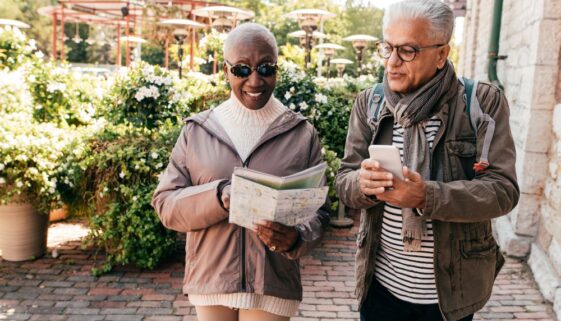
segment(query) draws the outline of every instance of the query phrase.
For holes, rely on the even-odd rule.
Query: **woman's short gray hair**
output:
[[[278,57],[278,49],[275,37],[267,28],[260,24],[254,23],[245,23],[238,26],[231,31],[226,38],[224,42],[223,48],[224,52],[224,57],[228,57],[230,52],[236,43],[241,40],[248,40],[261,39],[268,43],[274,51],[275,59]]]
[[[451,39],[454,26],[454,14],[450,7],[446,4],[439,0],[404,0],[391,5],[386,9],[383,20],[383,24],[384,30],[391,22],[401,18],[412,19],[423,18],[429,20],[429,37],[443,44],[447,44]]]

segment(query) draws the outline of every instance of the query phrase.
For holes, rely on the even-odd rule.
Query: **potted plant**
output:
[[[50,123],[33,123],[26,113],[22,113],[1,114],[3,120],[0,124],[0,184],[0,249],[3,259],[11,261],[18,261],[31,259],[44,255],[46,248],[48,218],[47,214],[54,204],[60,204],[60,194],[57,189],[57,182],[61,175],[59,168],[60,163],[63,158],[63,148],[73,140],[72,131],[61,129]]]

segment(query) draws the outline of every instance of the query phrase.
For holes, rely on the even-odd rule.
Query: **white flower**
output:
[[[138,196],[133,196],[132,200],[135,202],[136,202],[138,198],[136,197]]]
[[[21,188],[23,185],[24,184],[20,181],[16,181],[16,187]]]
[[[333,112],[331,111],[329,111],[328,114],[328,116],[332,116]]]
[[[308,107],[307,103],[305,102],[301,102],[299,105],[301,110],[306,110]]]
[[[315,96],[315,101],[322,104],[326,104],[327,102],[327,96],[324,95],[320,93],[317,93]]]
[[[58,82],[53,82],[55,83],[49,83],[46,90],[51,93],[55,92],[56,91],[62,91],[66,89],[66,84]]]
[[[153,152],[152,154],[151,152],[151,157],[154,159],[156,159],[160,156],[155,152]]]
[[[286,100],[290,99],[292,96],[291,92],[287,91],[284,96]]]
[[[294,103],[292,103],[288,106],[291,110],[295,110],[296,107]]]
[[[290,93],[294,93],[295,92],[295,88],[293,87],[292,87],[289,89]]]
[[[41,59],[45,56],[43,52],[41,51],[36,51],[35,54],[36,57],[40,59]]]
[[[125,176],[125,173],[121,171],[119,175],[119,176],[122,180]]]
[[[156,168],[161,168],[163,165],[163,163],[159,162],[161,163],[156,164]]]
[[[1,177],[0,178],[0,185],[2,185],[6,183],[6,182],[5,178]]]
[[[5,169],[5,165],[2,163],[0,163],[0,171],[3,171]]]

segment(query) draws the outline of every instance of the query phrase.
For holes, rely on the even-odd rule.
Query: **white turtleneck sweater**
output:
[[[282,103],[272,96],[262,109],[255,110],[247,109],[232,92],[230,99],[229,99],[214,109],[218,120],[232,141],[242,161],[245,161],[254,147],[274,120],[288,109]]]
[[[247,109],[232,92],[230,99],[229,99],[214,109],[218,120],[232,141],[241,159],[245,162],[249,154],[275,119],[288,109],[282,103],[272,96],[262,109],[255,110]],[[228,294],[189,294],[188,297],[191,303],[196,306],[212,306],[219,305],[237,309],[259,309],[274,314],[289,317],[296,315],[300,302],[297,300],[290,300],[277,297],[254,293],[230,293]]]

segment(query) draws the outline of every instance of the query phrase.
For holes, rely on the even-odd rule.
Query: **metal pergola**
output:
[[[51,17],[53,22],[52,51],[52,59],[65,59],[64,50],[60,50],[60,55],[57,54],[57,42],[60,42],[61,49],[64,48],[65,35],[64,24],[68,22],[75,23],[84,23],[90,25],[103,25],[115,28],[117,45],[116,64],[121,66],[121,34],[123,28],[126,39],[136,36],[140,38],[141,34],[133,34],[130,30],[136,30],[137,26],[148,23],[158,24],[162,19],[179,18],[187,18],[193,20],[198,19],[192,11],[198,8],[220,5],[218,3],[196,0],[128,0],[59,0],[57,5],[44,7],[39,9],[39,14]],[[175,8],[174,16],[158,16],[146,14],[145,10],[148,5],[164,8]],[[194,28],[190,28],[190,67],[193,68],[194,60],[194,46],[196,39],[196,34]],[[170,33],[166,31],[165,46],[165,68],[169,63],[169,51]],[[126,51],[125,62],[128,67],[130,63],[130,46],[126,45]]]

